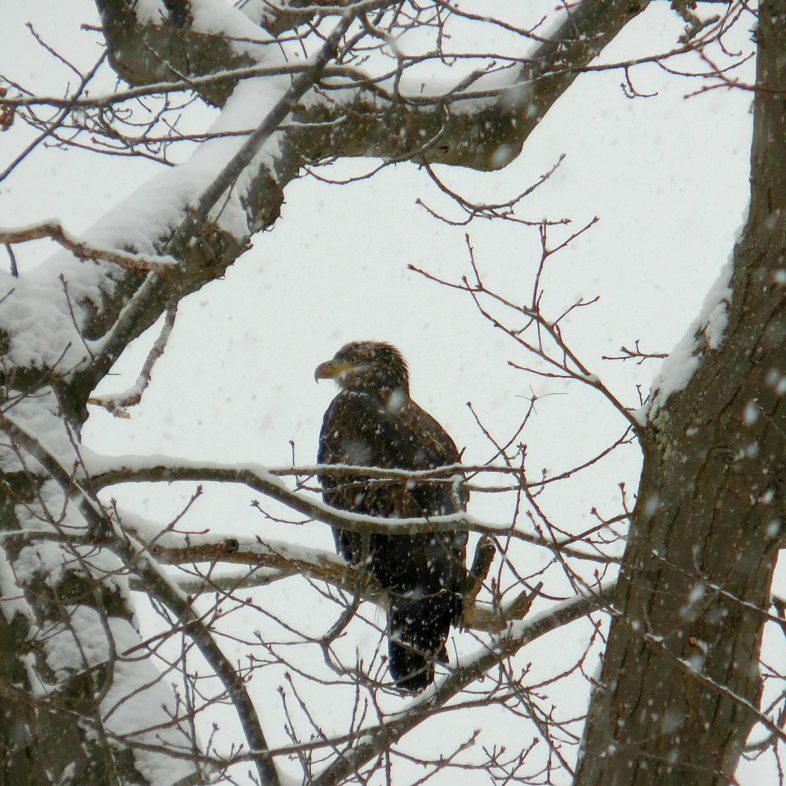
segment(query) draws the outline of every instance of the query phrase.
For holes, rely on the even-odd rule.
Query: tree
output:
[[[595,784],[733,783],[742,753],[770,753],[778,774],[784,702],[777,664],[760,662],[765,624],[784,626],[783,604],[771,593],[783,518],[783,268],[786,216],[786,17],[782,4],[671,3],[686,29],[670,51],[596,61],[620,32],[659,4],[595,0],[524,19],[520,11],[443,3],[252,3],[96,0],[103,51],[91,69],[69,64],[79,81],[60,96],[36,95],[18,74],[6,72],[0,126],[35,130],[10,156],[2,178],[15,177],[44,144],[151,161],[163,172],[80,237],[53,220],[0,232],[12,264],[0,309],[3,361],[2,598],[2,773],[6,783],[197,783],[220,779],[277,784],[288,776],[326,785],[350,779],[409,781],[482,769],[495,781]],[[538,416],[539,395],[520,405],[507,434],[493,433],[477,418],[493,457],[439,474],[372,472],[372,482],[464,483],[502,517],[391,521],[355,520],[320,503],[313,465],[259,465],[147,457],[101,458],[83,436],[99,406],[123,419],[139,401],[170,338],[179,305],[247,259],[252,239],[276,223],[292,181],[325,161],[351,157],[417,163],[443,196],[433,220],[468,224],[490,218],[498,233],[532,231],[539,250],[526,297],[512,297],[468,242],[461,268],[416,267],[415,273],[464,297],[515,349],[516,371],[561,390],[578,385],[610,408],[613,428],[588,447],[584,458],[538,478],[521,434]],[[522,204],[557,171],[546,167],[518,197],[500,200],[464,197],[440,164],[488,172],[506,167],[582,73],[621,72],[629,98],[644,101],[635,68],[654,62],[678,79],[699,77],[699,91],[750,92],[754,101],[750,211],[728,270],[708,297],[706,308],[636,408],[575,349],[575,320],[592,301],[581,296],[559,309],[546,282],[554,265],[593,232],[594,220],[575,229],[560,219],[522,219]],[[368,577],[325,550],[309,548],[290,532],[292,511],[317,522],[368,532],[397,525],[410,531],[462,527],[478,535],[464,633],[435,690],[402,706],[373,653],[381,633],[372,606],[386,601]],[[202,491],[193,491],[169,523],[151,523],[124,501],[163,481],[220,482],[253,490],[260,529],[242,537],[211,533],[193,510]],[[638,490],[621,487],[617,512],[594,512],[592,527],[567,525],[550,495],[569,495],[573,477],[596,471],[610,454],[629,455],[635,441],[644,455]],[[572,638],[581,619],[583,633],[560,674],[531,680],[526,646],[557,629]],[[126,349],[161,322],[136,384],[123,395],[98,392]],[[15,262],[27,242],[43,237],[65,249],[32,271]],[[755,23],[756,82],[740,77],[749,53],[735,48]],[[472,718],[482,712],[513,727],[512,740],[496,729],[490,745]],[[449,717],[444,749],[409,732],[439,723]],[[657,357],[636,344],[622,349],[619,362],[644,363]],[[288,608],[283,580],[315,609],[303,620],[304,600]],[[584,699],[591,684],[588,716],[567,693]],[[602,651],[602,670],[593,677],[588,664]],[[558,680],[564,687],[555,707],[550,689]]]

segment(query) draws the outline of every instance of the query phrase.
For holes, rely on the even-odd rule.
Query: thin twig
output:
[[[160,334],[149,352],[134,386],[124,393],[113,395],[96,396],[88,398],[88,403],[103,407],[117,417],[124,418],[130,417],[125,408],[138,404],[150,382],[155,363],[163,354],[175,322],[177,311],[177,303],[174,299],[168,304],[165,314],[165,319]]]

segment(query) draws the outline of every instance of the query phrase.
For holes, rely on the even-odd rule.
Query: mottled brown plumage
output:
[[[317,367],[315,378],[334,378],[342,389],[326,411],[320,436],[318,460],[321,464],[341,464],[423,470],[460,462],[456,446],[438,422],[410,399],[407,366],[398,350],[389,344],[365,341],[348,343],[329,361]],[[410,535],[371,534],[368,540],[366,562],[373,575],[388,591],[390,600],[388,616],[390,671],[397,686],[404,691],[420,691],[433,681],[435,659],[445,659],[445,643],[451,626],[460,620],[466,578],[465,557],[466,532]],[[321,476],[324,500],[332,506],[344,510],[381,517],[418,517],[447,514],[466,509],[466,493],[456,484],[373,483],[361,475],[339,479]],[[338,551],[351,563],[361,562],[363,549],[361,535],[336,528],[334,532]]]

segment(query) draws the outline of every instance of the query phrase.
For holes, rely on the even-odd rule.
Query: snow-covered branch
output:
[[[235,592],[241,589],[262,586],[296,575],[323,582],[385,608],[388,602],[386,593],[368,572],[347,563],[335,553],[274,540],[257,538],[223,538],[189,535],[187,539],[172,532],[152,531],[150,527],[139,527],[138,518],[122,515],[121,522],[122,529],[146,544],[146,550],[166,565],[180,565],[207,563],[211,565],[247,565],[253,567],[252,571],[242,575],[216,576],[211,571],[200,577],[189,576],[170,578],[184,594],[200,595],[218,592]],[[510,622],[525,617],[537,592],[526,590],[520,593],[511,601],[496,606],[476,602],[476,596],[485,579],[484,575],[471,575],[461,624],[468,629],[490,632],[503,630]],[[133,581],[132,588],[145,591],[144,581]],[[487,573],[490,563],[484,567]]]
[[[0,243],[11,245],[47,238],[51,239],[68,250],[78,259],[85,260],[110,262],[135,273],[155,272],[166,277],[176,274],[177,260],[170,257],[131,253],[120,250],[95,246],[76,237],[67,231],[55,220],[24,227],[0,229]]]
[[[111,575],[129,570],[155,599],[169,607],[212,668],[231,700],[250,747],[257,751],[265,751],[268,747],[260,719],[243,682],[238,677],[235,667],[216,643],[207,624],[193,606],[192,602],[162,571],[155,560],[151,560],[148,548],[127,531],[122,531],[87,489],[80,487],[74,476],[40,441],[4,416],[0,416],[0,427],[12,442],[22,461],[26,453],[44,467],[67,500],[73,498],[94,544],[90,546],[90,560],[83,558],[75,548],[70,548],[70,558],[65,560],[65,554],[69,554],[69,541],[61,537],[58,542],[65,548],[47,556],[55,561],[50,566],[40,557],[41,567],[53,572],[63,568],[56,563],[59,557],[83,574],[82,581],[97,587]],[[67,624],[79,651],[83,652],[95,635],[86,624],[71,617]],[[278,774],[268,757],[263,754],[254,758],[261,783],[271,786],[279,786]],[[107,616],[101,624],[108,638],[113,642],[110,627],[113,616],[99,605],[98,611]],[[124,638],[133,649],[145,647],[139,641],[139,634],[134,632]],[[43,521],[48,522],[56,532],[63,528],[50,513]],[[150,664],[144,658],[139,661],[142,673],[149,679]],[[109,647],[108,667],[113,670],[115,656]],[[99,735],[106,720],[102,719],[94,728]],[[70,523],[67,529],[84,531]],[[121,703],[126,700],[115,695],[113,700]],[[161,693],[166,698],[169,692],[165,687]],[[157,674],[151,684],[156,685],[159,679]],[[134,683],[133,674],[125,678]],[[48,539],[44,536],[40,539],[43,544]]]
[[[365,533],[389,533],[396,530],[410,534],[426,532],[469,531],[496,537],[509,537],[577,557],[602,562],[609,562],[614,560],[599,554],[584,553],[559,540],[553,541],[513,528],[509,524],[483,522],[464,512],[426,518],[382,518],[340,510],[330,507],[311,495],[290,489],[282,480],[260,464],[227,466],[205,465],[191,460],[159,457],[125,457],[119,466],[109,467],[104,460],[87,460],[86,465],[90,472],[90,482],[93,488],[99,489],[120,483],[191,481],[210,481],[241,484],[270,498],[311,519],[352,532]],[[375,472],[380,480],[406,482],[400,475],[400,471],[377,468],[358,468],[363,474]],[[339,466],[336,474],[345,475],[348,468]],[[324,466],[319,472],[330,473],[332,468]],[[405,476],[410,479],[416,475],[406,470]],[[570,538],[568,543],[574,543],[576,539]]]

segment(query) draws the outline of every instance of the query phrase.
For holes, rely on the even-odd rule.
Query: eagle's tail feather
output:
[[[429,686],[434,680],[434,665],[436,661],[447,662],[445,645],[455,613],[456,598],[453,594],[445,592],[427,597],[416,597],[391,594],[388,622],[389,642],[389,669],[398,689],[408,692],[417,693]]]

